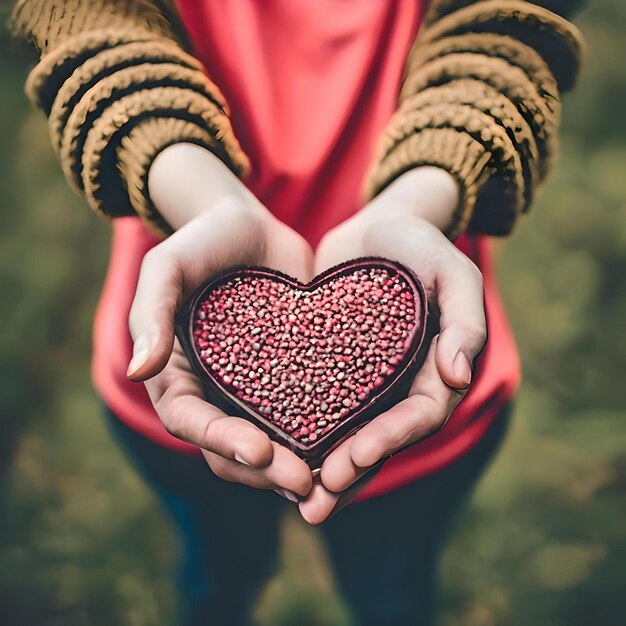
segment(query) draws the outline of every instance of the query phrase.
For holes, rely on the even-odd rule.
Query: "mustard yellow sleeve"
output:
[[[48,116],[51,141],[69,185],[86,197],[89,204],[98,214],[107,217],[138,215],[156,232],[164,236],[172,230],[150,200],[147,190],[147,176],[151,163],[161,150],[176,142],[191,142],[212,150],[236,175],[246,174],[248,162],[232,131],[227,105],[218,87],[207,77],[198,61],[183,49],[157,2],[149,0],[17,0],[12,15],[13,32],[31,42],[41,57],[26,79],[26,92],[30,100]]]
[[[518,216],[531,205],[537,188],[548,172],[557,150],[561,103],[560,95],[574,86],[582,55],[582,41],[579,32],[570,22],[545,8],[520,0],[486,0],[474,2],[454,0],[434,0],[426,16],[426,23],[409,55],[398,108],[381,138],[375,161],[367,180],[366,193],[372,198],[403,173],[417,166],[432,165],[445,169],[456,179],[460,190],[460,201],[446,235],[453,239],[466,230],[494,235],[507,235],[512,229]]]

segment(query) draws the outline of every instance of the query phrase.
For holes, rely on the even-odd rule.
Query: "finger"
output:
[[[233,461],[211,452],[203,452],[207,462],[216,475],[225,480],[245,484],[255,488],[281,490],[285,491],[287,499],[297,500],[298,496],[304,497],[310,492],[312,485],[312,477],[310,469],[305,463],[289,450],[277,443],[272,442],[273,450],[272,462],[264,468],[253,468],[239,462]]]
[[[174,336],[174,318],[181,301],[183,280],[182,268],[176,259],[159,246],[149,251],[144,257],[141,267],[135,296],[129,318],[129,327],[134,340],[133,349],[133,356],[129,364],[127,374],[131,380],[140,381],[154,376],[164,368],[168,361],[172,351]]]
[[[386,459],[379,461],[375,466],[366,469],[359,479],[354,482],[341,492],[331,514],[334,515],[353,502],[359,495],[375,478],[384,465]]]
[[[351,448],[353,441],[353,437],[349,437],[326,458],[322,466],[320,476],[323,485],[330,491],[338,493],[344,490],[350,485],[360,478],[369,468],[359,467],[353,462],[351,454]]]
[[[350,452],[353,463],[358,467],[367,468],[408,445],[430,434],[442,426],[460,394],[445,384],[439,376],[434,357],[437,346],[436,339],[431,345],[425,364],[418,374],[411,389],[409,397],[365,425],[353,438]]]
[[[361,467],[356,465],[352,459],[351,450],[353,437],[350,437],[332,452],[323,463],[320,474],[320,478],[325,487],[330,491],[338,493],[341,492],[343,496],[349,488],[357,483],[360,487],[359,492],[366,487],[373,479],[382,467],[383,458],[375,466]],[[351,496],[351,500],[355,498],[358,492],[356,492]]]
[[[204,450],[212,452],[228,459],[238,461],[252,467],[266,467],[273,461],[274,449],[268,437],[254,425],[245,419],[228,416],[219,409],[193,393],[189,393],[189,387],[186,378],[172,382],[154,405],[166,430],[175,437],[193,444]]]
[[[482,276],[479,270],[464,256],[449,270],[438,273],[437,280],[438,291],[437,300],[440,311],[440,334],[436,356],[436,361],[440,376],[449,385],[458,389],[465,389],[470,385],[474,360],[483,348],[487,337],[487,331],[484,307]]]
[[[320,483],[316,481],[306,499],[299,503],[299,509],[302,516],[310,525],[318,525],[325,521],[331,514],[340,497],[339,494],[333,493],[329,491]]]
[[[318,525],[353,502],[375,477],[383,466],[382,462],[375,466],[359,470],[360,478],[351,485],[347,485],[345,490],[338,493],[331,490],[323,483],[315,483],[308,497],[300,504],[299,508],[304,520],[313,525]],[[323,490],[318,488],[322,486]]]

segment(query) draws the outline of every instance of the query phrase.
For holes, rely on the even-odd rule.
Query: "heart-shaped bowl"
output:
[[[270,268],[244,266],[225,271],[203,284],[183,304],[176,317],[176,334],[191,364],[203,383],[207,400],[227,413],[248,419],[263,430],[274,440],[289,448],[315,470],[333,448],[363,425],[406,397],[413,379],[424,361],[436,324],[429,312],[425,290],[419,278],[402,264],[382,258],[367,257],[347,262],[329,269],[306,284]]]

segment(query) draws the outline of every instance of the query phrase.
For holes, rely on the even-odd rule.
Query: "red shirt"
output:
[[[395,109],[406,56],[419,28],[422,6],[421,0],[263,0],[178,0],[179,9],[195,53],[229,102],[234,130],[253,166],[246,184],[273,213],[316,245],[323,234],[363,207],[362,186],[378,140]],[[471,390],[439,433],[392,458],[360,497],[372,497],[394,489],[444,467],[476,445],[513,393],[520,377],[517,353],[500,301],[494,277],[488,239],[464,236],[456,243],[483,271],[489,340],[478,361]],[[142,257],[157,241],[135,217],[115,220],[111,262],[95,321],[93,374],[96,387],[108,406],[129,426],[158,443],[186,453],[198,454],[198,449],[167,434],[151,405],[143,385],[128,382],[125,373],[133,349],[127,323]]]

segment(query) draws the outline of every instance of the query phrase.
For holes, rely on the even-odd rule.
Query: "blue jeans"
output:
[[[202,458],[177,453],[162,447],[136,433],[107,411],[112,431],[139,472],[160,498],[182,540],[183,552],[177,582],[184,612],[181,623],[187,626],[240,626],[249,623],[249,613],[265,583],[275,570],[277,563],[280,521],[288,502],[273,493],[223,481],[212,474]],[[511,410],[507,405],[481,442],[465,456],[443,470],[384,496],[351,505],[318,528],[326,544],[339,588],[358,624],[365,626],[425,626],[433,623],[438,561],[450,523],[503,440]]]

